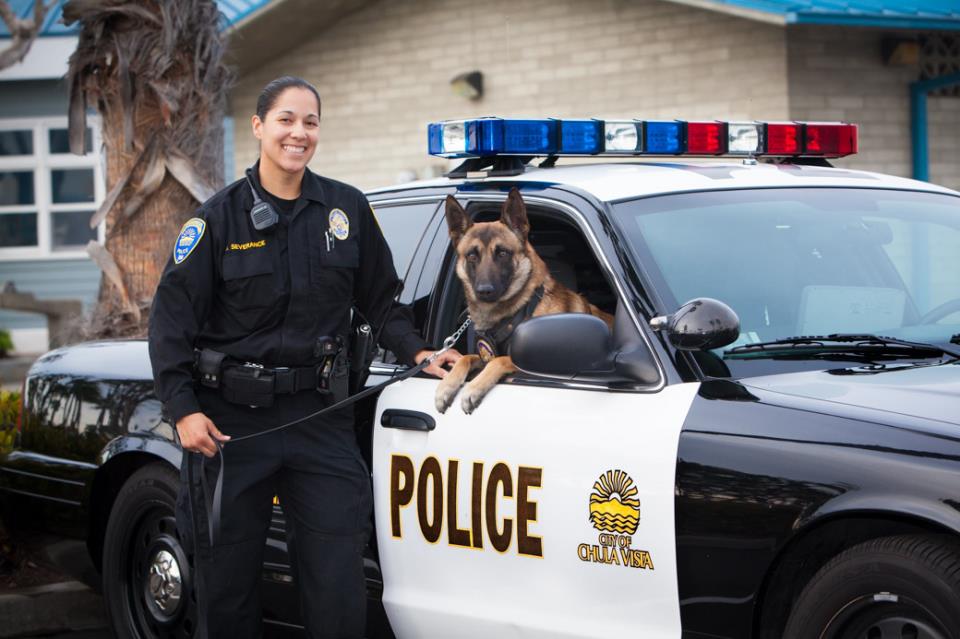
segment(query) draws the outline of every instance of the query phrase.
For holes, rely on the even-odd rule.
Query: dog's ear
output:
[[[510,191],[506,200],[503,204],[500,221],[516,233],[520,238],[521,242],[526,243],[529,230],[529,224],[525,204],[517,187],[513,187]]]
[[[447,195],[445,214],[450,238],[454,247],[456,247],[462,237],[472,224],[466,212],[457,200],[451,195]]]

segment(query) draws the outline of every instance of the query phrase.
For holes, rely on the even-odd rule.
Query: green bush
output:
[[[0,357],[6,357],[13,348],[13,343],[9,331],[5,329],[0,329]]]
[[[0,391],[0,454],[6,454],[12,450],[16,434],[16,425],[20,402],[20,392],[14,392]]]

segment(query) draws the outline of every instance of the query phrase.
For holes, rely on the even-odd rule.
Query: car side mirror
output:
[[[613,353],[610,331],[604,321],[591,315],[580,313],[565,313],[547,315],[529,319],[518,325],[511,339],[509,350],[512,361],[522,371],[538,375],[568,379],[578,376],[594,376],[614,373]]]
[[[655,317],[650,320],[650,325],[654,330],[664,333],[672,345],[679,350],[692,351],[704,351],[719,348],[732,343],[739,337],[740,329],[739,318],[733,310],[723,302],[710,298],[696,298],[680,306],[678,310],[670,315]]]
[[[547,377],[648,385],[657,383],[660,378],[658,366],[648,345],[640,337],[627,313],[619,306],[614,321],[614,335],[611,334],[605,322],[596,317],[582,313],[554,314],[529,319],[518,326],[511,339],[510,354],[513,362],[520,370],[530,374]]]

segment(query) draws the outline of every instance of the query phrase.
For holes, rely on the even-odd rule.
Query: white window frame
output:
[[[88,115],[86,124],[92,133],[92,152],[82,156],[70,154],[51,154],[49,148],[49,130],[67,128],[68,122],[66,117],[22,118],[0,119],[0,131],[21,130],[32,130],[34,154],[30,155],[0,156],[0,171],[31,171],[34,176],[34,205],[20,205],[0,206],[0,214],[36,212],[38,245],[27,247],[0,247],[0,262],[26,260],[65,260],[89,257],[83,247],[67,250],[52,250],[52,213],[88,210],[97,210],[105,197],[105,170],[101,148],[100,121],[99,117]],[[53,204],[52,200],[51,171],[60,169],[92,169],[94,174],[94,203]],[[103,245],[106,227],[102,222],[97,229],[97,241]]]

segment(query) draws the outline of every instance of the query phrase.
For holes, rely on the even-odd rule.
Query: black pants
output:
[[[184,455],[185,463],[193,463],[193,513],[197,523],[201,637],[239,639],[262,636],[260,584],[266,535],[271,520],[273,496],[278,494],[286,520],[295,583],[299,588],[302,617],[311,638],[359,639],[364,636],[366,613],[366,590],[362,556],[372,528],[372,497],[369,473],[358,448],[353,427],[352,406],[342,410],[279,432],[223,446],[224,472],[220,531],[216,546],[210,547],[203,497],[199,483],[201,454]],[[200,400],[205,413],[223,433],[237,437],[297,419],[324,406],[318,395],[309,391],[292,396],[280,396],[274,407],[255,409],[228,403],[212,392],[200,391]],[[184,464],[178,508],[178,527],[183,535],[191,535],[192,527]],[[219,462],[216,457],[203,463],[211,492]]]

